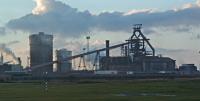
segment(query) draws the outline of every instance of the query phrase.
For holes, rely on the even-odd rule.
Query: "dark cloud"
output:
[[[198,39],[200,39],[200,34],[199,34],[195,37]]]
[[[46,7],[45,10],[36,9],[34,10],[35,14],[28,14],[25,16],[18,19],[16,19],[12,20],[7,23],[7,27],[13,30],[27,31],[28,32],[32,33],[36,33],[40,31],[44,31],[44,32],[64,35],[70,37],[77,37],[84,33],[86,33],[91,30],[93,29],[97,29],[109,31],[129,31],[133,24],[142,23],[146,29],[146,33],[147,32],[153,33],[153,29],[152,31],[151,28],[161,27],[168,28],[174,28],[176,32],[177,31],[188,31],[187,26],[198,26],[200,23],[200,8],[195,6],[196,7],[192,7],[178,10],[172,10],[161,12],[139,12],[126,15],[124,14],[126,13],[118,12],[111,12],[113,13],[105,12],[98,15],[94,15],[92,14],[88,11],[81,12],[76,9],[69,6],[59,1],[49,0],[50,1],[44,0],[39,0],[42,1],[44,7]],[[186,26],[187,27],[182,27],[182,26]]]
[[[172,53],[185,52],[189,50],[183,49],[172,49],[160,48],[156,48],[156,51],[159,53]]]

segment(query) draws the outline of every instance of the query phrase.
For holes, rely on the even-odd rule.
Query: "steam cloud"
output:
[[[152,27],[157,28],[155,27],[173,28],[177,31],[185,31],[188,26],[199,26],[200,22],[199,17],[200,19],[200,0],[197,1],[196,4],[189,4],[185,5],[182,9],[165,11],[163,12],[154,12],[151,10],[146,9],[142,10],[133,10],[129,12],[123,13],[125,12],[113,12],[111,13],[107,12],[101,13],[98,15],[94,15],[87,11],[81,12],[76,9],[69,6],[59,1],[51,0],[36,0],[37,6],[33,9],[32,13],[17,19],[12,20],[8,22],[6,26],[11,29],[14,30],[26,31],[32,33],[36,33],[42,31],[49,33],[59,34],[70,37],[78,37],[83,33],[93,30],[91,29],[96,29],[108,31],[129,31],[131,26],[134,24],[140,23],[144,24],[146,29],[150,32],[153,32],[150,30]]]
[[[36,0],[36,2],[37,6],[33,9],[32,13],[38,15],[36,14],[41,14],[45,12],[46,12],[47,8],[46,4],[47,5],[48,5],[48,1],[42,0]],[[53,2],[52,0],[51,2]]]
[[[13,42],[9,42],[8,44],[0,44],[0,52],[2,52],[9,56],[11,56],[13,60],[17,63],[19,62],[17,57],[16,56],[12,51],[11,49],[6,46],[16,43],[18,43],[18,41],[11,41]]]

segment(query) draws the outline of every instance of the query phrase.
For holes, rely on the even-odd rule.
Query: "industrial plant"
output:
[[[170,72],[174,72],[175,70],[175,60],[172,59],[168,57],[155,56],[155,51],[154,47],[150,44],[149,39],[148,39],[142,34],[141,29],[141,25],[136,25],[134,28],[133,34],[128,40],[127,39],[125,44],[123,44],[117,46],[122,48],[121,53],[123,53],[123,56],[114,57],[110,57],[109,54],[109,41],[106,42],[106,56],[101,58],[100,61],[100,70],[108,70],[127,71],[131,71],[139,73],[157,73],[161,71]]]
[[[129,38],[123,43],[115,45],[110,45],[110,40],[105,40],[105,47],[100,49],[89,51],[89,43],[88,43],[87,48],[88,46],[88,51],[80,54],[74,55],[70,49],[58,49],[53,53],[53,35],[50,35],[43,32],[40,32],[37,34],[30,35],[29,39],[30,51],[30,57],[28,60],[29,65],[26,69],[21,66],[21,60],[22,59],[18,58],[18,64],[8,64],[11,62],[3,62],[3,55],[1,55],[0,67],[0,71],[1,75],[7,75],[15,77],[17,76],[12,74],[22,74],[18,79],[21,77],[21,79],[27,78],[28,79],[32,79],[35,77],[46,77],[59,79],[60,78],[77,77],[96,78],[117,77],[121,76],[125,78],[126,77],[132,78],[139,77],[137,78],[144,77],[146,78],[151,77],[184,77],[186,76],[199,77],[200,73],[197,68],[194,64],[184,64],[178,68],[177,68],[176,64],[176,60],[169,57],[164,57],[161,55],[156,55],[156,51],[152,44],[151,44],[149,39],[141,32],[142,24],[136,24],[133,29],[132,36]],[[116,49],[120,49],[120,54],[116,56],[110,56],[111,50]],[[92,55],[96,57],[90,59],[86,59]],[[78,65],[73,65],[77,60],[79,60]],[[88,67],[86,62],[93,63]],[[54,55],[52,54],[55,53],[56,59],[53,59]],[[87,37],[88,42],[90,37]],[[106,55],[102,55],[103,52]],[[53,70],[54,67],[57,70]]]

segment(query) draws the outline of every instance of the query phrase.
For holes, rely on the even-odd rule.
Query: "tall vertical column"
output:
[[[128,56],[128,48],[129,47],[125,46],[125,56]]]
[[[109,42],[110,44],[109,40],[106,40],[106,57],[109,57],[110,56],[109,49]]]

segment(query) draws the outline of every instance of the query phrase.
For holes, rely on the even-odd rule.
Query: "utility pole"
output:
[[[87,52],[89,52],[89,47],[90,49],[89,44],[90,46],[89,39],[90,41],[90,36],[88,36],[86,37],[87,41]]]

